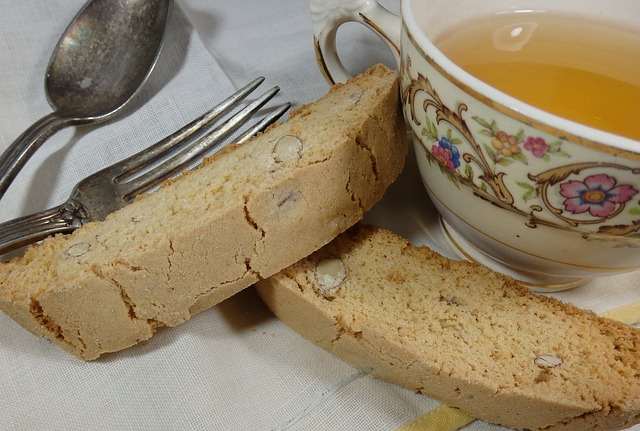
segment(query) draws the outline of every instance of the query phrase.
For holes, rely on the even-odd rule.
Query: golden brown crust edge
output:
[[[445,366],[425,359],[418,351],[399,337],[397,332],[377,326],[375,322],[358,321],[366,312],[351,314],[339,310],[319,296],[310,286],[315,284],[310,273],[320,258],[312,256],[259,283],[256,290],[267,306],[279,318],[304,337],[352,365],[375,376],[412,390],[424,393],[484,420],[518,429],[581,431],[588,429],[619,430],[640,422],[640,388],[636,383],[628,399],[604,400],[596,405],[592,402],[554,398],[553,393],[541,398],[535,390],[529,391],[526,387],[513,390],[500,390],[489,383],[458,375]],[[502,287],[530,300],[539,301],[551,310],[566,313],[567,319],[576,316],[626,342],[640,345],[640,331],[618,322],[608,320],[547,297],[535,295],[515,281],[498,275],[497,279]],[[353,241],[363,240],[375,228],[358,226],[337,238],[336,243],[344,237],[350,238],[336,247],[329,246],[317,253],[322,256],[347,254],[352,233],[356,237]],[[402,240],[406,249],[423,259],[436,261],[446,270],[452,263],[429,249],[412,247],[408,241]],[[471,273],[479,271],[481,277],[486,276],[485,269],[476,264],[456,261]],[[630,379],[639,378],[637,369]]]

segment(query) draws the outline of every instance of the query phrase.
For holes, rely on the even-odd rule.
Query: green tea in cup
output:
[[[564,13],[544,12],[507,12],[470,20],[451,27],[434,39],[434,44],[452,61],[482,81],[528,104],[568,119],[602,130],[634,139],[640,139],[640,29],[626,27],[617,23],[582,18]]]

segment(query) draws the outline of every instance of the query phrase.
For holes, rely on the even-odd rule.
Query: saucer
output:
[[[441,216],[438,216],[440,229],[444,237],[458,257],[479,263],[490,268],[495,271],[505,274],[519,281],[532,290],[536,292],[557,292],[567,290],[581,285],[589,280],[583,279],[568,278],[564,281],[556,276],[546,276],[542,274],[527,274],[526,272],[516,271],[505,263],[495,259],[475,247],[454,230]]]

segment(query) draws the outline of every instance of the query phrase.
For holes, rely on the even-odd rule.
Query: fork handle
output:
[[[80,202],[74,199],[69,199],[68,201],[60,205],[47,210],[30,215],[14,219],[0,224],[0,255],[29,244],[34,243],[56,233],[69,233],[82,225],[87,218],[87,214],[85,209]]]

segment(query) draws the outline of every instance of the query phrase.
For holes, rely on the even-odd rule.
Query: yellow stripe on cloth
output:
[[[442,405],[437,408],[418,418],[400,427],[395,431],[456,431],[472,422],[476,419],[472,417],[456,408]]]
[[[627,304],[602,313],[602,316],[606,317],[611,319],[620,321],[629,325],[640,325],[640,301],[635,303]]]

